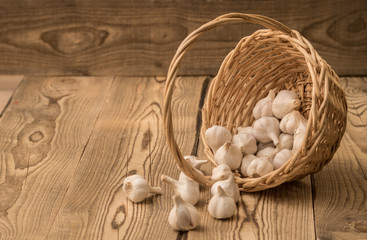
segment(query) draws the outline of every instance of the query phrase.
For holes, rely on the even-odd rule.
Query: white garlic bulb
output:
[[[229,197],[226,193],[221,187],[222,186],[218,186],[217,189],[217,194],[210,199],[208,206],[208,211],[210,215],[214,218],[219,219],[224,219],[232,217],[235,214],[236,210],[236,204],[233,198]]]
[[[206,141],[209,146],[213,151],[213,152],[217,151],[217,149],[221,147],[225,142],[230,141],[231,141],[232,137],[232,135],[225,127],[216,125],[213,125],[213,126],[207,129],[205,133],[205,137]]]
[[[263,176],[268,173],[272,171],[273,171],[273,166],[269,161],[267,157],[259,157],[261,158],[254,159],[249,165],[247,169],[247,173],[249,177],[259,177]]]
[[[214,168],[213,167],[212,173],[211,180],[216,181],[228,179],[233,174],[229,166],[225,164],[221,164]]]
[[[253,115],[255,119],[258,119],[262,117],[266,116],[270,117],[273,116],[272,108],[272,104],[275,97],[275,90],[270,90],[267,96],[268,97],[263,98],[258,101],[253,109]]]
[[[274,155],[275,148],[269,147],[267,147],[257,152],[256,156],[259,157],[268,157],[272,155],[273,153]]]
[[[199,215],[195,207],[191,204],[184,201],[183,200],[180,196],[181,195],[175,195],[174,197],[173,195],[173,200],[174,206],[170,212],[168,219],[169,224],[174,230],[181,231],[188,231],[194,229],[199,223]]]
[[[195,156],[184,156],[184,158],[187,162],[191,164],[192,167],[197,169],[200,170],[200,167],[204,164],[208,162],[208,160],[200,160]]]
[[[277,153],[274,157],[273,161],[273,165],[274,169],[277,169],[284,165],[291,157],[292,155],[291,150],[287,149],[283,149]]]
[[[146,199],[146,198],[149,194],[150,193],[157,194],[161,194],[163,193],[161,188],[159,187],[151,187],[145,179],[139,175],[135,174],[135,175],[128,176],[124,181],[123,187],[122,188],[124,193],[125,193],[129,200],[136,203],[141,202]]]
[[[281,133],[279,137],[279,142],[277,146],[278,151],[279,150],[283,149],[287,149],[291,150],[293,147],[293,135],[285,133]]]
[[[272,110],[275,117],[279,119],[283,118],[285,115],[295,109],[299,108],[300,104],[300,100],[299,100],[297,95],[295,92],[286,90],[281,90],[274,99],[272,106]]]
[[[262,118],[255,120],[254,124],[253,125],[253,132],[252,130],[253,135],[259,142],[266,143],[272,141],[273,141],[274,145],[278,144],[279,140],[280,129],[279,128],[279,120],[274,117],[262,117]]]
[[[240,170],[243,176],[247,177],[248,176],[247,171],[247,169],[250,163],[255,159],[256,159],[258,158],[254,155],[250,154],[251,155],[247,155],[243,157],[241,165],[241,169]]]
[[[240,167],[241,162],[242,158],[242,153],[240,149],[229,141],[217,150],[214,156],[214,159],[217,164],[226,164],[231,168],[229,169],[234,170]]]
[[[174,188],[175,194],[180,195],[183,200],[193,205],[195,205],[199,200],[200,190],[199,192],[199,187],[198,183],[192,180],[186,180],[178,181],[172,178],[162,174],[161,178],[162,182],[166,183],[170,185]]]
[[[211,189],[211,193],[213,196],[217,194],[218,186],[222,186],[220,187],[225,191],[228,196],[232,197],[235,202],[238,202],[239,200],[240,193],[239,190],[238,185],[235,183],[233,174],[227,179],[222,181],[218,181],[212,185]]]
[[[276,148],[274,147],[276,147],[273,142],[263,143],[259,142],[261,143],[258,143],[257,147],[258,151],[259,151],[268,147]]]
[[[280,124],[280,128],[282,132],[290,134],[294,134],[297,128],[301,126],[302,127],[305,129],[307,125],[307,120],[301,115],[299,111],[295,111],[295,110],[287,114],[281,119]]]
[[[242,153],[247,154],[252,154],[256,152],[257,150],[257,146],[255,137],[249,134],[244,133],[240,133],[233,136],[232,141],[233,144],[239,148],[240,148]]]
[[[248,127],[238,127],[237,130],[238,134],[242,134],[243,133],[252,135],[252,127],[250,126],[246,126]]]
[[[293,143],[293,147],[292,151],[297,151],[302,145],[305,137],[305,133],[303,129],[302,128],[298,128],[300,129],[297,129],[293,137],[294,138]]]

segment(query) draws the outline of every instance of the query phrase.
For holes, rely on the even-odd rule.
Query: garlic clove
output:
[[[141,202],[146,199],[146,198],[149,194],[150,193],[157,194],[161,194],[163,193],[161,188],[159,187],[151,187],[145,179],[139,175],[135,174],[126,178],[124,181],[123,187],[123,192],[125,193],[129,200],[136,203]]]
[[[238,134],[242,134],[243,133],[253,135],[252,132],[252,127],[250,126],[246,126],[248,127],[238,127],[237,130]]]
[[[240,169],[243,176],[247,177],[248,176],[247,171],[247,169],[250,163],[255,159],[257,159],[257,157],[251,154],[249,155],[247,155],[243,157],[241,165],[241,169]]]
[[[258,151],[259,151],[268,147],[276,148],[274,147],[276,147],[273,142],[263,143],[259,142],[261,143],[258,143],[257,147]]]
[[[287,149],[283,149],[277,153],[274,157],[273,161],[273,165],[274,169],[277,169],[284,165],[292,156],[291,150]]]
[[[241,162],[242,158],[242,153],[240,149],[229,141],[227,141],[224,145],[217,150],[214,156],[214,159],[217,164],[226,164],[231,168],[229,169],[234,170],[240,167]]]
[[[213,167],[212,173],[211,180],[216,181],[228,179],[233,174],[229,166],[225,164],[221,164],[214,168]]]
[[[263,98],[258,101],[253,109],[253,115],[255,119],[258,119],[265,116],[271,117],[273,116],[272,105],[273,101],[275,97],[275,90],[270,90],[267,96],[268,97]]]
[[[192,167],[197,169],[200,170],[200,167],[204,164],[208,162],[208,160],[200,160],[195,156],[184,156],[184,158],[187,162],[191,164]]]
[[[180,195],[175,195],[174,197],[173,195],[173,200],[174,206],[170,212],[168,219],[169,224],[174,230],[179,231],[188,231],[194,229],[199,223],[199,215],[195,207],[192,205],[186,202],[184,202]]]
[[[222,186],[221,187],[226,193],[230,198],[231,196],[236,203],[237,201],[238,203],[240,194],[239,190],[238,185],[235,183],[233,173],[227,180],[219,181],[218,181],[212,185],[211,189],[211,193],[213,196],[217,194],[218,186]]]
[[[168,184],[172,186],[174,190],[176,195],[180,195],[180,196],[184,201],[194,205],[199,201],[200,192],[199,189],[199,184],[196,182],[192,180],[186,180],[178,181],[172,178],[165,175],[161,175],[161,181]]]
[[[230,141],[231,141],[232,137],[232,135],[225,127],[216,125],[213,125],[213,126],[207,129],[205,133],[205,137],[206,141],[209,146],[213,151],[214,152],[216,152],[218,148],[220,148],[225,142]]]
[[[272,106],[273,115],[279,119],[280,119],[290,112],[295,109],[298,109],[300,106],[300,101],[296,93],[295,92],[286,90],[281,90],[274,99]]]
[[[282,132],[290,134],[294,134],[297,128],[301,127],[305,130],[307,126],[307,120],[301,115],[299,111],[291,111],[291,112],[287,114],[281,119],[280,124],[280,128]]]
[[[274,145],[278,144],[279,140],[280,129],[279,128],[279,120],[274,117],[262,117],[262,118],[255,120],[254,124],[253,125],[253,132],[252,130],[253,135],[259,142],[266,143],[273,141]]]
[[[262,157],[266,157],[271,161],[276,153],[276,149],[271,147],[266,147],[268,148],[265,148],[257,152],[256,156],[259,158]]]
[[[232,141],[232,143],[240,149],[241,149],[242,153],[245,154],[254,154],[257,150],[257,146],[255,137],[249,134],[244,133],[240,133],[233,136]]]
[[[273,171],[273,166],[269,161],[267,157],[259,157],[261,158],[254,159],[249,165],[247,169],[247,173],[249,177],[259,177],[263,176],[272,171]]]
[[[279,137],[279,142],[277,146],[277,149],[281,150],[282,149],[287,149],[291,150],[293,147],[293,135],[285,133],[281,133]]]
[[[222,186],[218,186],[217,189],[217,194],[213,196],[209,202],[208,207],[208,211],[211,217],[218,219],[224,219],[232,217],[235,214],[236,210],[236,204],[233,198],[229,197],[226,193],[221,187]]]

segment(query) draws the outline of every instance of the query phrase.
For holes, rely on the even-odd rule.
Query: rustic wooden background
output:
[[[298,31],[308,39],[339,75],[367,75],[367,0],[316,0],[306,1],[300,0],[260,1],[256,0],[240,1],[233,0],[229,1],[212,0],[202,1],[179,1],[159,0],[119,1],[115,0],[97,1],[64,0],[50,1],[41,0],[27,1],[14,0],[16,1],[0,0],[0,74],[59,75],[165,75],[171,59],[180,42],[192,31],[204,23],[224,13],[233,12],[253,13],[266,15],[278,20]],[[236,24],[216,29],[196,44],[184,62],[179,73],[187,75],[215,75],[224,56],[233,48],[240,38],[253,32],[260,26]]]

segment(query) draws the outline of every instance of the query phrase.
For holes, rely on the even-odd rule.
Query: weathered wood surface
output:
[[[172,205],[172,189],[158,180],[163,173],[177,178],[179,172],[165,143],[161,114],[164,83],[164,78],[148,77],[74,77],[70,78],[26,78],[18,88],[11,102],[0,119],[0,239],[188,239],[366,239],[366,157],[365,137],[367,120],[365,113],[366,88],[367,84],[366,78],[348,78],[345,84],[349,103],[348,128],[340,148],[332,161],[313,178],[307,177],[301,181],[289,183],[263,192],[242,194],[237,213],[231,220],[219,221],[208,217],[207,204],[210,198],[209,189],[202,188],[202,197],[197,207],[201,216],[200,225],[196,230],[180,234],[168,227],[167,218]],[[197,154],[203,156],[202,146],[198,140],[200,121],[199,106],[202,102],[209,80],[205,77],[185,77],[178,79],[173,100],[176,138],[184,154]],[[166,194],[150,198],[140,204],[131,204],[120,189],[127,174],[140,173],[154,185],[161,186]],[[210,164],[204,167],[204,172],[210,173]]]
[[[42,0],[32,1],[16,1],[0,0],[0,74],[65,75],[165,75],[169,64],[180,42],[192,31],[204,23],[222,14],[233,12],[238,12],[262,14],[276,19],[297,30],[311,42],[323,58],[341,75],[367,75],[367,0],[331,0],[321,1],[317,0],[305,1],[300,0],[268,1],[249,0],[245,2],[237,0],[225,1],[168,1],[164,0],[152,1],[87,1],[69,0],[47,1]],[[185,75],[208,74],[215,75],[224,57],[236,44],[244,36],[251,34],[258,26],[243,24],[235,24],[213,30],[189,52],[184,61],[180,72]]]
[[[1,113],[8,103],[14,91],[18,84],[22,81],[23,77],[24,76],[18,75],[1,76],[0,74],[0,115],[1,117]]]
[[[348,123],[346,132],[340,146],[333,159],[323,170],[315,175],[314,185],[315,191],[315,223],[318,238],[322,240],[337,239],[349,240],[350,239],[367,239],[367,140],[367,78],[354,78],[345,78],[343,82],[348,102]]]

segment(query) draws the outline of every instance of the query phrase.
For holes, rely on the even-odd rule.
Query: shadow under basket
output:
[[[267,28],[259,30],[241,39],[235,48],[224,59],[217,75],[210,84],[202,111],[201,139],[205,147],[205,152],[209,160],[216,166],[212,151],[207,144],[204,135],[206,130],[213,125],[220,125],[225,127],[233,134],[237,134],[237,127],[251,126],[254,120],[252,111],[256,103],[267,95],[272,88],[277,92],[285,89],[293,91],[297,94],[301,102],[300,112],[308,121],[305,137],[302,145],[282,167],[263,176],[254,178],[244,177],[236,171],[235,180],[241,191],[252,192],[275,187],[285,182],[300,179],[308,175],[319,171],[331,160],[339,145],[346,128],[347,105],[344,92],[340,84],[340,79],[327,63],[318,54],[309,42],[296,31],[289,28],[277,21],[265,16],[249,14],[232,13],[223,15],[203,25],[190,34],[180,45],[171,63],[168,71],[165,89],[163,115],[167,142],[177,164],[186,175],[201,183],[209,186],[213,184],[209,176],[203,176],[197,173],[188,162],[184,160],[173,134],[171,103],[172,95],[178,67],[185,53],[196,39],[205,32],[217,26],[229,23],[248,22],[262,25]]]

